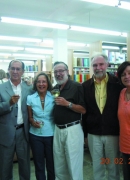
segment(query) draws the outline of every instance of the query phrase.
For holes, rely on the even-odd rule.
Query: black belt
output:
[[[20,128],[24,127],[24,124],[18,124],[20,125],[15,125],[16,130]]]
[[[80,123],[80,120],[77,121],[63,125],[60,125],[56,124],[57,127],[61,129],[68,128],[69,127]]]

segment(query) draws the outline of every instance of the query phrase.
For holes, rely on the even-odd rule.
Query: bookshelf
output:
[[[117,75],[117,70],[121,63],[127,60],[127,56],[126,52],[122,52],[109,50],[105,50],[105,52],[103,49],[103,53],[104,53],[108,56],[109,64],[108,69],[107,67],[107,72],[108,72],[115,75],[116,77]]]
[[[73,80],[77,82],[82,83],[90,78],[89,63],[89,57],[81,54],[79,53],[78,55],[74,55],[73,60],[73,69],[72,76]]]

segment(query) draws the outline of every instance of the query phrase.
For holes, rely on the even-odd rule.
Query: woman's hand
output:
[[[40,128],[40,123],[38,121],[32,120],[31,123],[32,126],[36,128]]]

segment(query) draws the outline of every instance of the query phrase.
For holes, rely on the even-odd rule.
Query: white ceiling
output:
[[[0,0],[0,17],[2,16],[33,20],[62,23],[70,25],[74,25],[93,28],[122,32],[126,32],[126,33],[130,31],[130,10],[121,9],[116,7],[105,6],[86,2],[78,0],[21,0],[23,1],[17,0]],[[0,22],[0,35],[7,36],[27,37],[30,38],[53,39],[53,29],[47,28],[30,26],[20,25],[5,23]],[[102,35],[90,33],[67,30],[67,38],[69,42],[80,42],[88,44],[99,40],[113,42],[122,43],[126,43],[126,38],[122,37],[106,35]],[[33,43],[27,43],[11,41],[4,41],[0,40],[0,45],[9,45],[26,46],[24,47],[31,46],[39,46],[39,44]],[[126,1],[130,2],[130,0]]]

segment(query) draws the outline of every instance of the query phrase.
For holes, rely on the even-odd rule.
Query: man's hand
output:
[[[19,95],[13,95],[10,100],[10,106],[11,106],[17,103],[20,97]]]
[[[56,99],[55,97],[55,101],[56,105],[67,106],[69,105],[69,101],[68,101],[62,97],[57,97]]]

